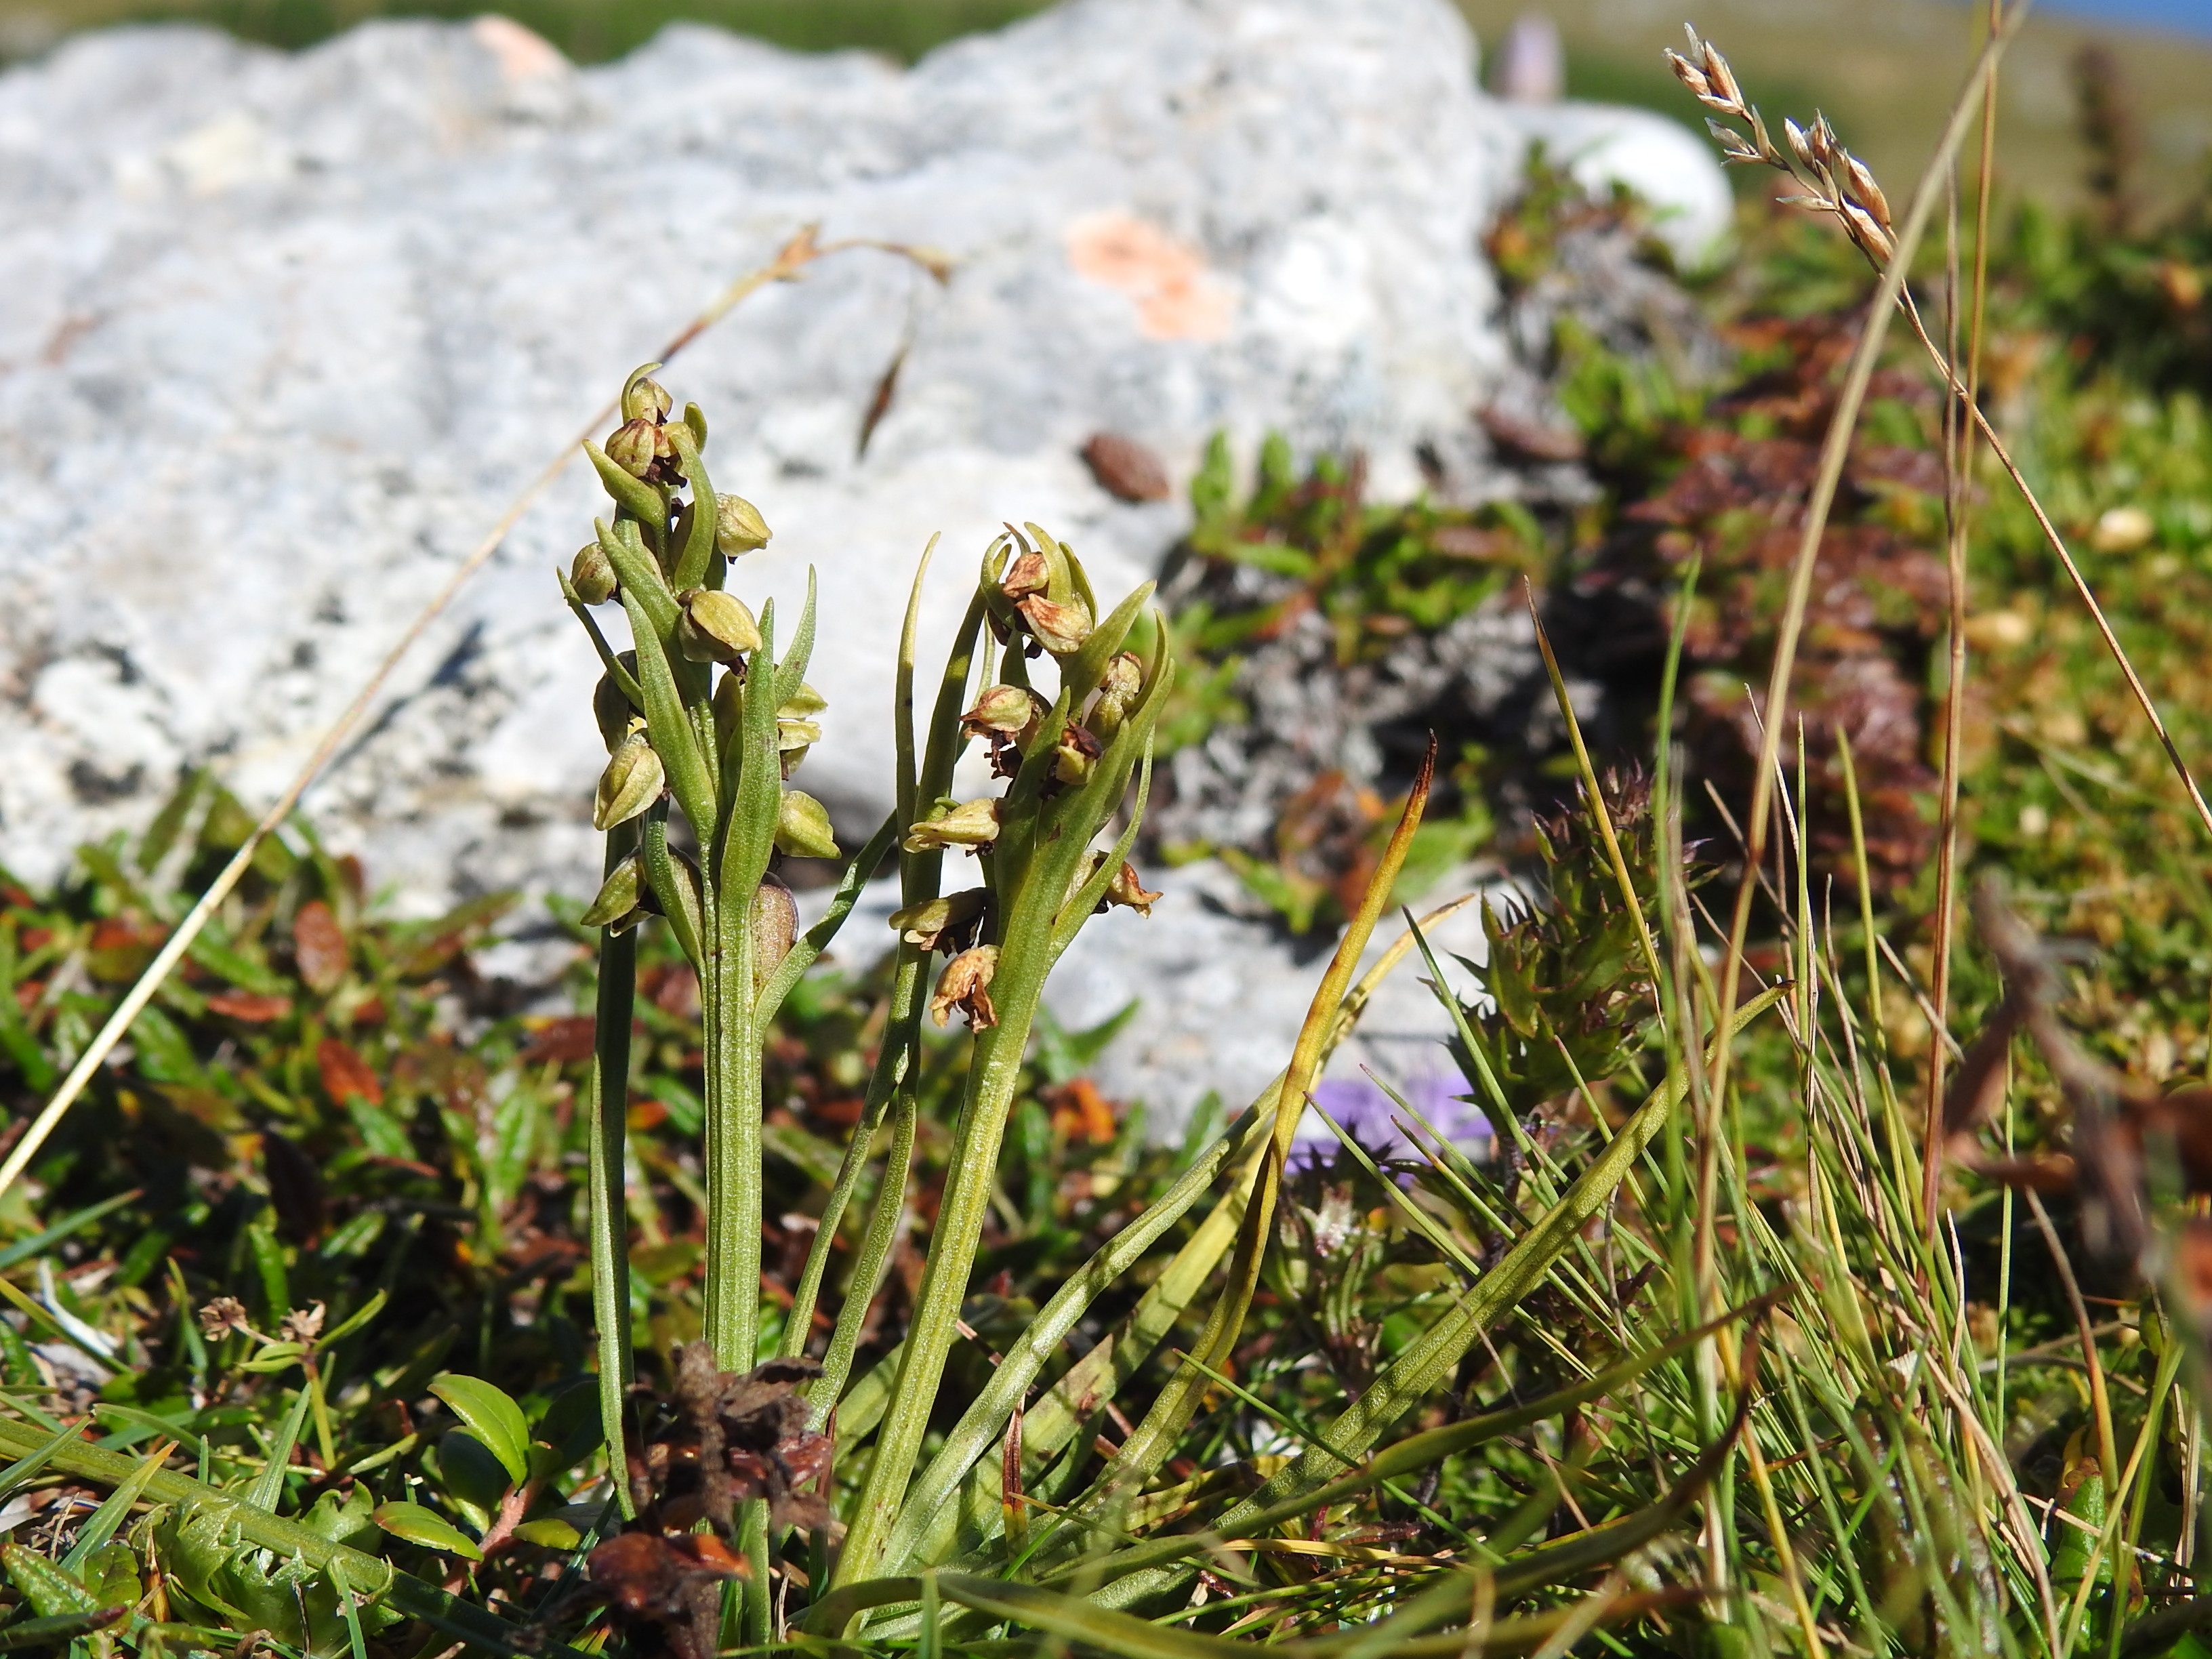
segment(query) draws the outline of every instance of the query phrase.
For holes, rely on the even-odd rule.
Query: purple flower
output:
[[[1378,1162],[1399,1158],[1419,1160],[1421,1155],[1398,1123],[1401,1119],[1419,1135],[1419,1125],[1370,1074],[1323,1079],[1313,1090],[1312,1100]],[[1457,1077],[1425,1073],[1412,1078],[1396,1087],[1397,1095],[1437,1133],[1478,1160],[1487,1157],[1492,1131],[1486,1115],[1467,1097],[1468,1084]],[[1325,1125],[1316,1122],[1293,1151],[1293,1167],[1308,1169],[1328,1160],[1338,1144]]]

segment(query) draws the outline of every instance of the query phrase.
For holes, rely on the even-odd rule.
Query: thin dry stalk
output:
[[[1811,137],[1790,128],[1794,149],[1802,144],[1808,160],[1829,171],[1834,210],[1857,241],[1887,259],[1877,295],[1850,363],[1823,448],[1818,475],[1807,507],[1765,704],[1761,708],[1762,736],[1747,823],[1747,870],[1755,870],[1763,858],[1775,771],[1797,648],[1802,632],[1820,550],[1852,436],[1891,315],[1904,294],[1907,270],[1965,137],[1971,115],[2028,9],[2024,3],[2011,10],[1980,53],[1949,113],[1940,143],[1893,237],[1875,218],[1887,218],[1887,205],[1870,174],[1840,149],[1820,121]],[[1683,73],[1687,60],[1676,59],[1677,74],[1711,107],[1732,107],[1752,121],[1760,151],[1730,151],[1735,159],[1766,160],[1774,153],[1756,114],[1744,101],[1718,52],[1705,46],[1703,71],[1695,80]],[[1722,1009],[1733,1007],[1740,989],[1755,883],[1748,878],[1739,886],[1722,969]],[[1723,1096],[1734,1045],[1725,1023],[1712,1058],[1711,1090],[1717,1098]],[[1717,104],[1716,64],[1731,99],[1729,106]],[[1833,182],[1838,170],[1850,188]]]
[[[1948,605],[1948,672],[1939,819],[1938,884],[1931,997],[1940,1030],[1948,1026],[1958,892],[1958,817],[1962,768],[1966,680],[1967,550],[1971,508],[1974,432],[1958,399],[1946,399],[1944,452]],[[1966,355],[1967,384],[1964,408],[1978,403],[1986,293],[1989,207],[1992,183],[1996,84],[1993,78],[1984,87],[1973,271]],[[1930,1254],[1936,1248],[1941,1170],[1941,1124],[1946,1052],[1941,1042],[1931,1046],[1924,1109],[1922,1208]],[[1948,310],[1954,345],[1958,324],[1957,204],[1955,187],[1951,191],[1948,226]],[[1994,38],[2002,23],[2002,0],[1990,0],[1989,33]]]

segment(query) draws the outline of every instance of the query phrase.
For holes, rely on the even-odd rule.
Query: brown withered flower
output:
[[[1016,605],[1036,641],[1056,657],[1070,654],[1079,649],[1093,631],[1094,622],[1087,608],[1078,600],[1064,605],[1033,593]]]
[[[1018,601],[1029,596],[1043,593],[1048,585],[1048,566],[1042,555],[1034,550],[1025,550],[1018,556],[1008,568],[1000,583],[1001,590],[1010,600]]]
[[[726,1533],[732,1528],[736,1504],[756,1498],[768,1498],[774,1524],[815,1528],[831,1524],[826,1498],[810,1490],[828,1470],[830,1446],[827,1437],[807,1430],[808,1405],[795,1391],[797,1385],[820,1375],[820,1365],[805,1358],[775,1358],[744,1375],[718,1370],[708,1344],[700,1340],[679,1349],[674,1389],[677,1405],[695,1434],[702,1484],[698,1499],[703,1516]],[[665,1510],[664,1525],[675,1517]]]
[[[235,1297],[222,1296],[215,1298],[198,1310],[198,1318],[204,1334],[210,1340],[218,1340],[234,1331],[252,1334],[245,1306]]]
[[[967,1015],[971,1030],[987,1030],[998,1023],[988,989],[995,973],[1000,954],[996,945],[979,945],[960,952],[947,963],[932,995],[931,1015],[940,1030],[947,1024],[951,1012],[956,1008]]]
[[[631,1652],[679,1659],[713,1659],[719,1648],[724,1581],[746,1576],[746,1564],[713,1534],[672,1536],[641,1531],[621,1534],[594,1548],[586,1562],[591,1595],[606,1605],[615,1624],[625,1632]]]
[[[976,889],[925,901],[893,912],[888,921],[905,942],[927,951],[942,950],[952,955],[971,945],[990,897],[987,890]]]
[[[318,1300],[306,1309],[288,1311],[279,1326],[279,1339],[283,1341],[295,1342],[305,1346],[311,1345],[320,1336],[325,1320],[325,1304]]]
[[[1149,918],[1152,905],[1164,896],[1162,892],[1145,890],[1133,865],[1125,860],[1108,886],[1102,908],[1111,906],[1123,906],[1135,910],[1139,915]]]

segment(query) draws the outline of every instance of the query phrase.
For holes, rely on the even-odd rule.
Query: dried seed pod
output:
[[[611,674],[603,674],[593,690],[592,711],[605,744],[611,752],[621,744],[629,729],[631,720],[641,714]],[[617,659],[634,676],[635,670],[635,652],[624,652]]]
[[[975,925],[988,905],[989,896],[988,890],[975,889],[920,902],[893,912],[888,921],[904,942],[926,950],[944,949],[951,952],[972,938]]]
[[[579,920],[587,927],[611,927],[617,933],[633,924],[641,908],[641,896],[646,894],[646,884],[641,860],[634,853],[618,864],[606,878],[595,899]]]
[[[773,535],[758,509],[747,501],[735,495],[723,494],[716,495],[716,545],[724,556],[733,559],[766,545]]]
[[[1117,905],[1133,908],[1141,915],[1149,917],[1152,905],[1163,896],[1163,892],[1144,890],[1133,866],[1125,860],[1106,889],[1105,902],[1109,906]]]
[[[1087,607],[1079,599],[1061,605],[1035,593],[1019,600],[1016,607],[1039,642],[1056,657],[1070,654],[1079,649],[1093,631],[1094,623]]]
[[[586,605],[595,606],[607,602],[617,592],[618,581],[615,568],[596,540],[580,548],[572,563],[570,582],[579,599]]]
[[[996,945],[979,945],[960,952],[946,964],[931,999],[931,1015],[940,1030],[947,1024],[951,1012],[957,1008],[967,1015],[971,1030],[979,1031],[997,1024],[995,1011],[988,993],[998,964],[1000,953]]]
[[[841,856],[826,809],[815,799],[803,792],[786,790],[780,804],[774,842],[778,850],[793,856],[833,858]]]
[[[795,942],[799,919],[795,898],[787,886],[777,876],[768,874],[755,892],[750,907],[753,944],[753,969],[756,996],[788,955]]]
[[[648,740],[642,719],[632,719],[629,732],[613,751],[597,787],[593,818],[594,827],[603,832],[643,813],[660,795],[665,785],[664,765]]]
[[[995,841],[999,830],[999,801],[987,797],[942,811],[927,820],[910,826],[903,841],[904,850],[915,853],[942,850],[952,847],[982,848]]]
[[[1854,198],[1886,232],[1893,228],[1891,211],[1885,195],[1869,168],[1859,158],[1846,152],[1842,157],[1849,187]]]
[[[742,600],[723,590],[692,586],[677,596],[682,608],[676,630],[678,648],[689,661],[733,664],[760,645],[761,637],[755,617]]]

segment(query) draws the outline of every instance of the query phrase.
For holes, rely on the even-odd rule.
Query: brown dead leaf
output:
[[[1172,489],[1164,466],[1155,453],[1138,441],[1116,434],[1102,432],[1091,436],[1079,453],[1100,486],[1117,499],[1129,503],[1167,500]]]
[[[312,900],[300,908],[292,924],[295,960],[301,980],[319,994],[327,995],[343,982],[349,965],[347,942],[330,907],[320,900]]]
[[[235,990],[228,990],[211,994],[206,1001],[211,1012],[246,1023],[264,1024],[281,1019],[291,1012],[293,1006],[291,998],[280,995],[267,995]]]
[[[325,1090],[334,1103],[341,1103],[349,1097],[359,1097],[372,1105],[382,1105],[384,1097],[383,1087],[370,1066],[351,1046],[338,1039],[325,1037],[318,1045],[317,1055],[320,1078]]]

